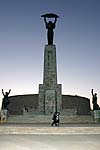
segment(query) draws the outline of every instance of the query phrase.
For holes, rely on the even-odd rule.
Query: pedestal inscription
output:
[[[45,95],[45,110],[46,114],[49,114],[55,112],[55,90],[46,90]]]

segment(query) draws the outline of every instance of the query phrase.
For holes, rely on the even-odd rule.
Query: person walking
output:
[[[53,125],[57,126],[56,121],[56,116],[57,112],[55,112],[52,118],[52,124],[50,125],[54,126]]]
[[[52,124],[50,125],[54,126],[52,125],[59,126],[59,117],[60,113],[59,112],[55,112],[52,118]]]

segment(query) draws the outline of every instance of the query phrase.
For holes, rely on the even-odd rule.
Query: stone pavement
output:
[[[0,135],[0,150],[99,150],[100,148],[100,135],[94,134],[96,135],[59,135],[61,136],[57,135]]]
[[[60,124],[60,127],[51,127],[50,124],[0,124],[0,150],[99,150],[100,148],[100,124]]]

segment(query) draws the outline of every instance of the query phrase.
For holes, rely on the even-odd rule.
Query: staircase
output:
[[[7,120],[7,123],[38,123],[36,124],[41,123],[47,123],[51,124],[52,118],[52,116],[50,115],[12,115],[14,116],[9,116]],[[67,123],[94,123],[93,116],[91,115],[60,115],[60,123],[66,124]]]

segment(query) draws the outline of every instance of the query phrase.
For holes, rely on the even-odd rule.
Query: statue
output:
[[[2,88],[2,93],[4,97],[3,100],[2,104],[2,108],[0,109],[8,109],[8,107],[7,107],[9,103],[9,97],[8,97],[11,91],[11,90],[10,88],[9,92],[5,92],[5,94]]]
[[[48,45],[53,45],[53,40],[54,34],[53,29],[55,29],[56,23],[58,16],[58,15],[52,13],[46,14],[45,14],[40,17],[44,17],[44,21],[46,26],[47,31],[48,29],[47,33]],[[50,21],[47,22],[47,18],[55,18],[54,22]]]
[[[92,100],[93,106],[93,110],[99,110],[100,108],[98,104],[97,103],[97,93],[94,94],[93,92],[93,88],[91,91],[92,95]]]

